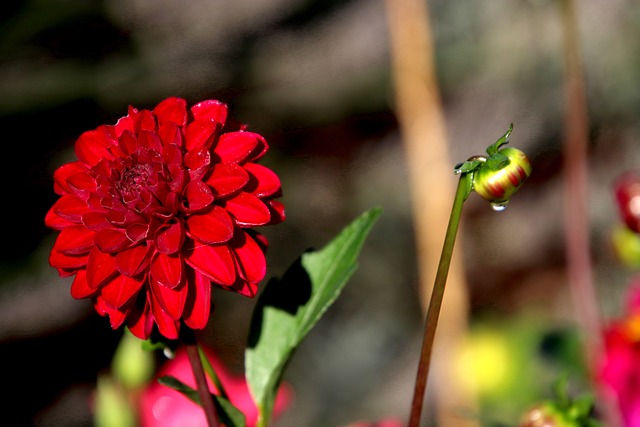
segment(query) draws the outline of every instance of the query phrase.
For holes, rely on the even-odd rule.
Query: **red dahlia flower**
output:
[[[132,109],[113,126],[101,126],[80,136],[75,145],[76,161],[62,166],[54,173],[54,190],[61,197],[46,214],[46,226],[61,231],[50,254],[49,263],[63,276],[76,275],[70,288],[73,298],[91,298],[98,313],[108,317],[114,330],[126,321],[132,332],[140,338],[147,339],[156,323],[161,334],[170,339],[177,338],[181,321],[192,329],[202,329],[207,324],[211,305],[211,284],[252,297],[265,274],[266,239],[250,227],[280,223],[285,218],[283,205],[274,199],[281,195],[280,180],[273,171],[256,163],[269,147],[261,135],[243,130],[223,132],[227,114],[227,105],[213,100],[202,101],[187,110],[185,99],[167,98],[151,111]]]

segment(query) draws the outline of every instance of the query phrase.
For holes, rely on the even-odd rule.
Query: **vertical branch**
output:
[[[420,423],[433,346],[449,270],[451,262],[457,233],[459,226],[463,205],[471,187],[471,177],[467,174],[462,174],[459,181],[450,215],[439,263],[428,309],[420,358],[415,385],[408,427],[418,427]]]
[[[564,206],[565,239],[568,279],[577,319],[582,335],[589,370],[593,381],[595,365],[603,356],[602,327],[593,278],[589,239],[588,198],[588,117],[575,0],[561,0],[564,35],[565,76],[565,95],[566,99],[564,147],[565,171]],[[617,416],[610,399],[600,396],[608,427],[619,425]]]
[[[426,0],[386,0],[386,5],[391,47],[392,69],[396,100],[396,113],[401,127],[409,176],[419,277],[419,296],[422,307],[425,313],[438,265],[439,257],[455,188],[455,178],[452,172],[454,163],[449,159],[445,126],[434,62],[434,51]],[[452,357],[448,354],[466,332],[468,303],[462,263],[457,256],[451,266],[438,337],[440,344],[435,352],[436,363],[440,361],[439,371],[446,377],[451,367]],[[438,407],[439,425],[461,427],[477,423],[453,416],[454,408],[473,407],[473,400],[448,377],[443,383],[436,401]]]
[[[198,395],[207,420],[208,427],[219,427],[218,416],[208,385],[205,373],[200,358],[195,335],[192,329],[184,327],[181,332],[181,338],[186,346],[187,353],[197,386]]]

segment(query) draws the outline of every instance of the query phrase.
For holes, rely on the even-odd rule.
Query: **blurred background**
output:
[[[115,122],[132,106],[150,109],[167,96],[180,96],[192,103],[213,97],[229,104],[232,117],[265,136],[272,147],[263,161],[281,176],[288,219],[284,224],[263,231],[271,239],[268,276],[279,276],[304,249],[321,246],[360,213],[376,205],[384,209],[362,252],[359,269],[341,296],[297,352],[284,377],[295,388],[295,400],[276,426],[343,426],[361,418],[372,420],[392,416],[405,421],[409,411],[423,323],[406,157],[395,110],[387,11],[383,0],[85,0],[24,0],[7,3],[0,19],[0,125],[3,135],[2,160],[4,245],[0,245],[0,359],[3,369],[3,421],[12,426],[79,426],[92,424],[90,399],[99,373],[107,371],[122,331],[111,331],[107,320],[96,315],[89,302],[69,297],[70,279],[60,279],[46,261],[56,233],[44,228],[44,215],[56,199],[51,176],[56,168],[73,159],[73,142],[84,131]],[[564,57],[559,0],[430,1],[429,5],[438,80],[452,165],[480,153],[514,123],[511,144],[528,153],[534,172],[504,212],[497,213],[475,194],[466,202],[460,235],[468,308],[468,338],[451,360],[458,376],[450,379],[477,397],[477,406],[459,409],[468,419],[488,425],[516,425],[521,412],[550,393],[550,382],[567,369],[577,390],[586,388],[573,310],[567,285],[563,231],[563,179]],[[613,180],[625,170],[640,168],[640,4],[631,0],[579,1],[578,14],[589,116],[589,229],[599,305],[605,316],[616,316],[632,273],[615,258],[609,235],[618,222],[612,190]],[[215,290],[216,311],[203,335],[233,371],[241,372],[248,324],[254,301]],[[437,405],[427,403],[426,412],[433,414]]]

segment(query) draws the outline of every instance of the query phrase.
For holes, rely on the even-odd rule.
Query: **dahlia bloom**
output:
[[[168,97],[151,111],[129,108],[128,114],[113,125],[104,125],[82,134],[75,143],[76,161],[61,166],[54,172],[54,191],[61,196],[47,213],[45,220],[47,226],[60,231],[48,261],[63,276],[76,275],[70,288],[73,298],[91,298],[98,313],[109,318],[114,330],[126,322],[133,334],[142,339],[148,338],[155,324],[162,335],[170,339],[177,338],[182,320],[189,328],[202,329],[207,323],[211,308],[211,284],[252,297],[266,272],[265,254],[267,240],[250,227],[281,223],[285,217],[283,205],[274,199],[282,194],[277,174],[257,163],[269,147],[263,136],[243,129],[226,129],[227,106],[216,100],[204,100],[187,109],[186,100]]]
[[[140,418],[141,427],[156,427],[207,426],[207,422],[202,408],[177,391],[165,386],[154,380],[141,393],[138,410]],[[243,377],[231,374],[210,348],[205,348],[206,355],[229,397],[231,403],[246,416],[247,427],[255,427],[258,417],[258,411],[249,391],[247,383]],[[190,386],[195,388],[195,382],[192,369],[186,352],[182,348],[177,351],[174,359],[167,361],[160,369],[156,377],[171,376]],[[288,407],[293,397],[292,389],[284,383],[279,389],[275,400],[274,415],[277,416]],[[212,393],[219,394],[211,382],[207,377],[209,388]]]
[[[627,305],[627,314],[614,322],[605,330],[605,358],[600,367],[599,375],[602,383],[617,399],[621,415],[625,425],[630,427],[640,425],[640,288],[636,285],[630,293]]]

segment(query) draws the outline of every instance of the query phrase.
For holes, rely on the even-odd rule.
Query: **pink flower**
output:
[[[376,422],[360,421],[350,424],[346,427],[404,427],[404,423],[394,418],[388,418]]]
[[[91,298],[98,313],[109,317],[112,328],[116,329],[126,321],[132,332],[141,339],[148,338],[155,324],[161,334],[170,339],[177,338],[181,322],[194,329],[202,329],[207,323],[211,308],[211,284],[252,297],[266,272],[265,255],[266,239],[250,228],[282,222],[285,217],[283,205],[275,200],[281,193],[279,177],[269,169],[257,163],[269,147],[261,135],[243,130],[223,131],[227,115],[227,106],[213,99],[197,103],[188,110],[184,99],[168,97],[151,111],[133,108],[113,126],[102,126],[82,134],[75,143],[76,161],[61,166],[54,174],[54,191],[61,196],[46,215],[45,225],[60,231],[48,261],[63,276],[75,275],[70,294],[76,298]]]
[[[148,387],[143,390],[140,400],[140,418],[142,427],[178,427],[187,426],[191,427],[208,426],[202,408],[194,403],[177,391],[153,381]],[[245,378],[231,375],[210,349],[205,349],[207,355],[224,388],[227,392],[231,401],[246,417],[248,427],[256,426],[258,411],[251,397]],[[176,354],[175,358],[166,362],[159,372],[158,377],[169,375],[194,388],[196,387],[191,366],[185,350],[181,349]],[[289,404],[292,398],[292,390],[285,384],[280,388],[275,402],[274,415],[281,414]],[[212,393],[218,394],[213,385],[209,380],[209,387]]]
[[[624,317],[612,323],[605,331],[604,337],[605,341],[606,355],[599,372],[601,383],[617,398],[621,414],[626,426],[631,427],[640,426],[640,307],[638,303],[640,299],[640,288],[634,287],[629,294],[627,313]]]

